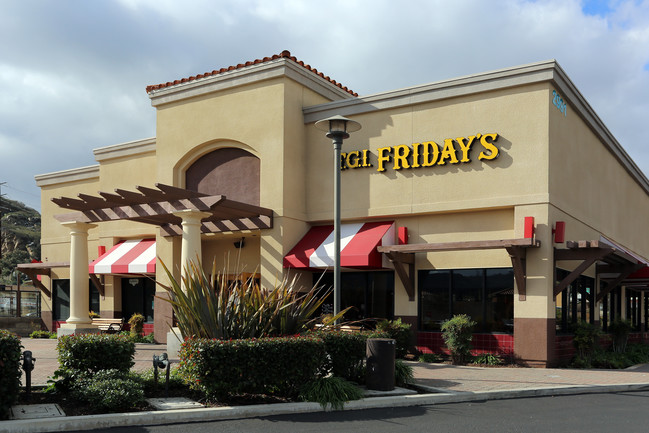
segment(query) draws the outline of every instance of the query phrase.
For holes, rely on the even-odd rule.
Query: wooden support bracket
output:
[[[581,250],[577,249],[573,250],[559,250],[555,249],[554,256],[556,269],[556,261],[561,260],[582,260],[582,262],[567,276],[554,287],[553,295],[555,297],[568,287],[573,282],[585,271],[591,266],[616,250],[609,248],[600,248],[602,247],[590,248],[584,246]]]
[[[89,274],[91,280],[94,286],[95,286],[102,297],[105,297],[105,290],[104,285],[101,279],[95,274]]]
[[[512,246],[510,247],[505,247],[511,259],[514,275],[519,296],[519,301],[526,301],[526,249],[521,247]]]
[[[405,289],[411,302],[415,301],[414,279],[415,263],[414,254],[412,253],[389,252],[385,253],[388,259],[394,266],[395,270]],[[408,265],[408,272],[406,272],[404,265]]]
[[[612,280],[608,281],[606,286],[598,293],[596,299],[596,303],[600,303],[599,302],[614,289],[619,286],[621,282],[634,272],[644,267],[644,264],[636,264],[634,265],[628,265],[620,267],[620,273],[617,277]]]

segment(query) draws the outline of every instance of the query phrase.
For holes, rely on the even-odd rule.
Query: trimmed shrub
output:
[[[366,343],[368,338],[389,338],[386,333],[376,332],[347,332],[336,330],[328,330],[314,333],[324,341],[326,352],[328,356],[328,361],[324,366],[324,374],[329,374],[349,380],[363,383],[365,374],[363,369],[366,356]]]
[[[71,388],[72,396],[91,405],[98,412],[115,412],[127,410],[132,408],[143,402],[145,396],[142,383],[135,377],[123,371],[111,369],[109,370],[102,370],[92,374],[87,374],[75,381]]]
[[[45,339],[51,339],[56,338],[56,333],[42,330],[36,330],[38,331],[33,331],[29,336],[29,338],[34,339],[44,338]]]
[[[618,319],[614,321],[609,325],[608,330],[611,333],[613,342],[612,347],[614,352],[620,353],[624,353],[627,345],[628,337],[632,329],[632,325],[630,321]]]
[[[357,400],[363,398],[364,394],[356,385],[339,377],[332,376],[317,378],[307,383],[300,394],[299,398],[304,401],[318,402],[326,410],[328,405],[335,410],[342,410],[344,407],[344,403],[353,400]]]
[[[245,393],[270,395],[292,398],[296,397],[304,384],[315,379],[321,371],[326,359],[325,345],[321,339],[313,336],[287,337],[238,340],[228,340],[187,339],[181,346],[179,372],[192,388],[202,391],[208,399],[221,399],[229,395]]]
[[[151,393],[159,389],[164,389],[166,380],[165,376],[166,374],[164,369],[158,369],[158,383],[155,382],[154,368],[150,368],[144,371],[131,372],[132,375],[136,376],[143,386],[145,393]],[[169,385],[169,389],[186,389],[187,385],[179,373],[177,364],[172,364],[170,370]]]
[[[453,365],[464,365],[471,356],[471,346],[473,327],[477,324],[470,317],[464,314],[459,314],[444,322],[441,327],[443,334],[442,336],[451,355]]]
[[[386,320],[380,321],[377,325],[377,331],[386,333],[388,337],[394,339],[396,344],[395,351],[395,356],[402,359],[406,356],[411,345],[413,337],[413,333],[410,324],[402,323],[401,318],[390,321]]]
[[[575,346],[577,353],[576,352],[577,363],[588,367],[591,363],[594,352],[598,348],[597,344],[599,336],[601,332],[599,328],[593,324],[581,321],[575,325],[574,330],[573,345]]]
[[[96,372],[113,369],[127,372],[134,364],[135,344],[125,336],[114,334],[84,334],[78,335],[60,336],[57,346],[60,369],[64,371]]]
[[[141,336],[143,333],[143,325],[145,319],[143,315],[138,313],[134,313],[128,321],[128,323],[130,326],[130,332],[132,336],[137,337]]]
[[[9,410],[16,400],[19,392],[21,372],[20,362],[22,345],[18,336],[5,330],[0,330],[0,420],[8,418]]]

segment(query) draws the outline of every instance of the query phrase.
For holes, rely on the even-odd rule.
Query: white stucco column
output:
[[[66,322],[59,330],[59,335],[76,333],[91,332],[97,327],[92,327],[92,322],[89,316],[89,285],[88,234],[88,230],[97,226],[93,224],[74,222],[66,222],[61,224],[70,229],[71,238],[70,247],[70,315]]]
[[[211,215],[210,213],[193,210],[182,210],[173,214],[182,218],[182,233],[181,256],[181,276],[185,277],[189,269],[188,263],[191,261],[201,260],[202,255],[201,244],[201,220]]]
[[[189,209],[173,213],[182,219],[181,267],[181,277],[184,279],[189,270],[189,261],[192,261],[198,265],[197,260],[202,260],[201,235],[201,220],[212,215],[209,213]],[[182,342],[178,338],[181,334],[177,327],[167,333],[167,351],[171,359],[177,359]],[[181,288],[186,291],[184,284]]]

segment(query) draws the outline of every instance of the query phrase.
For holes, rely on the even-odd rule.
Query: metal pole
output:
[[[341,237],[340,233],[341,217],[341,172],[340,167],[341,151],[343,140],[341,136],[333,136],[334,156],[334,316],[340,312],[341,299],[341,276],[340,263],[341,247],[340,243]]]

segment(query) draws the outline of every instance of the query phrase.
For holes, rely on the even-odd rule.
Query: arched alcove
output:
[[[230,199],[259,206],[260,202],[260,159],[246,150],[235,148],[219,148],[202,156],[188,167],[185,173],[185,183],[186,189],[213,195],[224,195]]]

